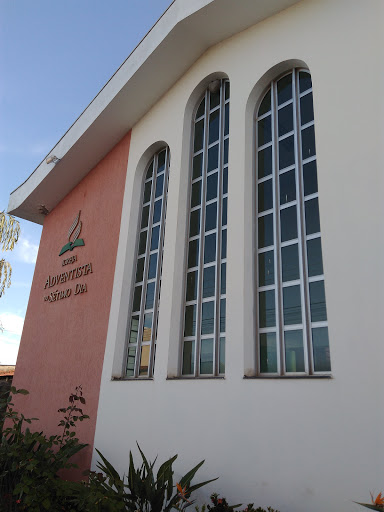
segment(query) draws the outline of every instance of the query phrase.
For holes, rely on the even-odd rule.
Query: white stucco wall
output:
[[[179,452],[176,468],[183,472],[205,458],[198,480],[221,477],[199,494],[203,497],[219,491],[233,503],[254,501],[256,505],[270,505],[284,512],[356,511],[360,508],[351,501],[369,501],[369,491],[382,490],[384,465],[383,361],[382,321],[383,241],[381,221],[383,217],[383,158],[381,151],[383,136],[383,38],[382,31],[383,9],[381,0],[305,0],[208,50],[133,129],[111,311],[101,387],[95,445],[121,472],[127,471],[129,450],[138,442],[151,460],[158,453],[160,460]],[[286,61],[306,64],[311,71],[313,83],[321,228],[332,368],[332,379],[243,379],[244,373],[252,364],[254,340],[253,243],[252,113],[261,88],[275,75],[266,71]],[[231,84],[228,223],[226,379],[216,380],[167,380],[167,376],[177,376],[182,322],[185,243],[188,210],[189,156],[192,111],[200,94],[213,76],[228,76]],[[170,147],[171,161],[155,373],[154,380],[111,381],[111,376],[121,376],[135,254],[143,169],[154,151],[165,144]]]

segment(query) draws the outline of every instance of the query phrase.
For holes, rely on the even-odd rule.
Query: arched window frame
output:
[[[129,320],[129,328],[127,335],[126,369],[125,374],[126,378],[152,378],[154,373],[158,318],[160,298],[162,264],[164,240],[167,200],[170,157],[169,148],[165,147],[156,153],[147,165],[144,173],[141,199],[140,203],[141,209],[138,231],[136,255],[136,262]]]
[[[182,352],[180,374],[184,377],[216,377],[224,375],[225,365],[226,255],[227,217],[228,173],[229,119],[229,81],[225,79],[212,81],[197,104],[193,118],[191,161],[191,170],[188,239],[185,286],[185,306],[184,310]],[[206,230],[207,222],[206,208],[216,203],[216,223],[214,228]],[[215,258],[210,261],[205,258],[209,248],[205,241],[206,237],[211,237],[216,236]],[[210,141],[211,117],[219,113],[218,138]],[[203,328],[203,309],[207,312],[211,307],[213,302],[213,328]],[[212,268],[214,276],[214,293],[210,296],[204,281],[204,268],[207,276]],[[217,171],[217,196],[211,199],[207,191],[214,180]],[[218,145],[218,165],[211,167],[210,163],[215,159],[214,154],[216,145]],[[215,102],[217,86],[219,90],[219,102],[211,108],[211,99]],[[207,350],[207,361],[205,361],[205,350]],[[204,289],[208,295],[204,297]],[[195,290],[192,295],[190,290]]]
[[[296,68],[279,76],[270,83],[257,106],[255,118],[256,154],[255,176],[256,188],[256,233],[255,242],[256,266],[257,372],[258,376],[330,375],[330,365],[328,332],[322,263],[321,238],[319,217],[312,84],[308,69]],[[298,313],[288,308],[289,294],[300,298],[301,322],[293,323]],[[292,136],[293,140],[292,165],[285,166],[283,159]],[[284,98],[284,80],[288,81],[292,78],[291,96]],[[296,217],[297,237],[288,238],[287,231],[294,226],[291,220]],[[303,334],[302,353],[295,348],[301,330]],[[297,265],[290,266],[289,259],[295,251],[297,245]],[[311,221],[319,228],[313,232],[308,227]],[[292,130],[289,125],[289,111],[292,107]],[[271,172],[267,174],[270,150]],[[293,272],[295,279],[289,280],[289,272]],[[312,120],[306,117],[312,109]],[[284,203],[284,190],[286,190],[286,202]],[[310,190],[310,181],[315,188]],[[294,176],[294,189],[291,187]],[[296,207],[296,215],[292,213]],[[312,151],[312,155],[306,153]]]

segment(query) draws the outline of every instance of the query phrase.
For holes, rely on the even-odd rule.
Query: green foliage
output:
[[[29,419],[14,409],[13,396],[18,394],[27,395],[28,391],[11,387],[10,394],[0,397],[0,407],[5,408],[5,417],[0,424],[0,510],[5,512],[18,511],[38,512],[46,510],[53,512],[65,510],[69,512],[78,510],[70,506],[71,498],[77,484],[71,484],[61,481],[57,475],[58,470],[78,467],[70,461],[71,457],[85,447],[75,436],[74,428],[76,421],[82,421],[88,417],[77,404],[84,404],[81,387],[77,387],[75,393],[70,395],[68,407],[58,411],[64,413],[64,418],[60,421],[59,426],[63,426],[63,435],[55,435],[48,437],[41,432],[32,432],[28,427],[36,418]]]
[[[241,504],[233,505],[229,505],[226,498],[219,498],[219,494],[213,493],[210,497],[212,504],[204,505],[200,508],[199,507],[195,507],[196,512],[233,512],[235,508],[241,507]],[[249,503],[246,508],[241,511],[236,511],[239,512],[280,512],[270,507],[266,510],[259,506],[256,510],[253,503]]]
[[[178,455],[172,457],[161,465],[156,473],[154,468],[156,463],[156,458],[153,463],[149,462],[138,445],[142,460],[142,465],[136,468],[131,451],[128,475],[121,477],[109,461],[97,450],[101,460],[97,466],[103,473],[90,472],[89,481],[86,485],[87,491],[81,494],[77,503],[80,510],[107,512],[123,511],[134,512],[169,512],[173,508],[182,512],[193,503],[190,499],[192,493],[199,488],[217,479],[210,480],[192,485],[192,481],[197,471],[205,461],[202,461],[189,471],[176,485],[175,490],[173,465]]]

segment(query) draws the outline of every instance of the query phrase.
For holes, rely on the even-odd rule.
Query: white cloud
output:
[[[5,335],[9,336],[11,334],[21,336],[23,328],[24,321],[24,317],[17,315],[13,313],[6,312],[0,314],[0,320],[4,329],[3,337]]]
[[[20,340],[24,322],[24,318],[15,314],[7,312],[0,314],[0,320],[4,330],[2,333],[0,330],[0,364],[15,364],[16,362]]]
[[[29,240],[22,238],[15,247],[15,254],[17,258],[21,261],[25,263],[35,264],[37,256],[38,250],[38,245],[30,242]]]

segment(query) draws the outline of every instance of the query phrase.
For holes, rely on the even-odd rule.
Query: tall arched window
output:
[[[166,148],[154,155],[146,170],[142,202],[135,280],[132,303],[132,310],[128,335],[127,360],[126,373],[127,377],[152,377],[154,370],[161,279],[162,259],[168,183],[169,161],[169,149]]]
[[[208,375],[217,376],[225,372],[226,266],[228,167],[229,122],[229,82],[225,80],[218,80],[211,83],[200,102],[195,113],[193,143],[187,264],[182,369],[182,375],[195,377]]]
[[[324,283],[318,197],[314,118],[311,76],[307,70],[295,69],[271,83],[258,108],[256,122],[256,138],[257,156],[256,160],[257,206],[257,284],[258,374],[276,374],[281,375],[325,373],[331,371],[329,349],[327,316]]]

